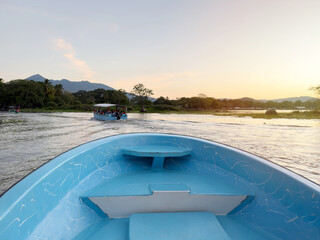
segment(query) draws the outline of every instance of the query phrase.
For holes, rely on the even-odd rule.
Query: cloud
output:
[[[72,65],[79,71],[83,74],[84,77],[90,80],[93,77],[94,73],[89,67],[86,62],[75,57],[76,53],[73,46],[68,42],[65,40],[61,38],[57,38],[59,39],[53,39],[53,43],[56,47],[56,48],[65,58],[69,60]]]

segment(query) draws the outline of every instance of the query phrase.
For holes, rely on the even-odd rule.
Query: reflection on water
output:
[[[141,132],[156,132],[180,134],[203,138],[227,144],[258,155],[283,166],[319,184],[320,180],[319,174],[320,170],[320,120],[272,119],[262,119],[240,118],[228,116],[219,116],[184,114],[129,114],[129,119],[125,121],[97,121],[92,118],[92,113],[24,113],[20,114],[0,113],[0,194],[16,182],[32,171],[56,156],[74,147],[92,140],[107,136],[124,133]]]

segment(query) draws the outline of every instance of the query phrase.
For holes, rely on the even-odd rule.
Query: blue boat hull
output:
[[[105,121],[110,121],[123,119],[121,120],[127,120],[127,115],[125,114],[121,114],[123,115],[119,118],[121,119],[117,119],[117,117],[111,114],[100,114],[94,113],[94,118],[98,120]]]
[[[164,134],[141,133],[112,136],[87,143],[58,156],[16,184],[0,198],[0,239],[121,239],[125,240],[150,239],[276,239],[320,239],[320,187],[313,183],[277,165],[251,154],[217,143],[192,137]]]

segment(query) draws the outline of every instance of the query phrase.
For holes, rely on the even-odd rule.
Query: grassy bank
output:
[[[320,111],[315,110],[305,111],[294,111],[287,113],[280,113],[276,114],[268,115],[264,113],[236,113],[231,111],[209,110],[192,110],[170,111],[162,111],[148,110],[148,113],[157,113],[168,114],[172,113],[177,114],[197,114],[206,115],[225,116],[246,117],[258,118],[267,119],[283,118],[290,119],[320,119]],[[139,111],[134,111],[135,113],[139,113]]]
[[[290,119],[320,119],[320,111],[307,111],[303,112],[297,111],[292,111],[294,112],[286,113],[281,113],[270,115],[269,115],[262,113],[229,113],[231,112],[223,113],[217,113],[213,115],[223,116],[227,116],[246,117],[258,118],[267,119],[283,118]]]

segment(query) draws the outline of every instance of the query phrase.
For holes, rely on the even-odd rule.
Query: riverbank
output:
[[[279,118],[290,119],[320,119],[320,111],[315,110],[305,111],[280,112],[276,114],[272,114],[268,115],[264,113],[255,113],[254,110],[251,114],[250,110],[246,110],[245,112],[237,111],[232,111],[206,110],[184,110],[182,111],[150,111],[150,113],[171,114],[169,113],[180,114],[198,114],[205,115],[224,116],[245,117],[257,118],[266,119],[275,119]],[[136,112],[134,113],[138,113],[140,112]]]
[[[214,115],[226,116],[245,117],[257,118],[268,119],[282,118],[285,119],[320,119],[320,111],[291,111],[293,112],[286,113],[282,113],[272,114],[268,115],[264,113],[218,113]]]
[[[161,111],[152,109],[148,109],[148,110],[145,114],[151,113],[168,114],[193,114],[208,115],[223,116],[246,117],[266,119],[286,118],[287,119],[320,119],[320,111],[316,110],[304,111],[296,111],[292,110],[292,112],[279,112],[275,114],[268,115],[264,113],[257,113],[253,110],[244,110],[244,112],[239,111],[227,110],[189,110],[173,111],[165,110]],[[70,109],[52,109],[39,108],[35,109],[21,109],[21,112],[36,113],[64,112],[92,112],[90,111],[85,111]],[[128,113],[141,113],[138,111],[128,111]]]

